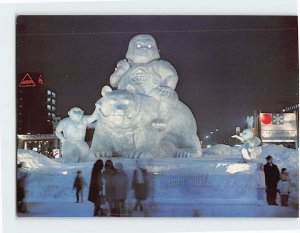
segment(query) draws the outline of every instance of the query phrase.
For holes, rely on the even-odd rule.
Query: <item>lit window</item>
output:
[[[52,107],[52,110],[55,111],[57,109],[54,107]]]
[[[52,100],[52,104],[55,104],[56,102],[53,98]]]
[[[56,95],[53,91],[52,93],[52,96],[55,97],[56,97]]]
[[[51,96],[50,95],[53,93],[49,90],[47,90],[47,95]]]
[[[51,102],[51,98],[47,98],[47,102]]]
[[[47,105],[47,109],[50,110],[51,110],[51,106],[49,105]]]

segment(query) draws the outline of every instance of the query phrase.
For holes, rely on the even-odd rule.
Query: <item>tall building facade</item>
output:
[[[45,86],[44,82],[44,78],[42,74],[38,73],[26,73],[19,73],[17,79],[17,99],[16,97],[17,105],[17,135],[36,134],[53,134],[53,119],[57,116],[55,115],[56,109],[56,93],[50,90]]]

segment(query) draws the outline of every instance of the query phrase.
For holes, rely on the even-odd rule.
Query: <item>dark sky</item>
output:
[[[101,96],[100,92],[103,86],[109,84],[109,78],[119,60],[124,59],[129,40],[136,34],[144,33],[152,35],[156,40],[160,51],[161,59],[168,61],[174,66],[177,71],[179,78],[176,90],[181,101],[190,107],[195,116],[198,126],[198,133],[201,139],[212,130],[219,128],[221,136],[228,141],[234,132],[236,126],[245,127],[246,115],[253,115],[254,110],[261,110],[265,112],[279,112],[283,107],[298,103],[298,44],[297,17],[289,16],[282,17],[276,16],[18,16],[17,21],[17,57],[16,66],[17,72],[41,72],[44,76],[46,85],[57,93],[57,115],[66,117],[68,109],[74,106],[80,106],[87,114],[91,114],[94,108],[94,104]],[[221,138],[214,138],[221,144]]]

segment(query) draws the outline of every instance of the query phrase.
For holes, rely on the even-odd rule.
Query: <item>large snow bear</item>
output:
[[[159,125],[155,121],[158,117],[158,110],[161,104],[153,97],[136,93],[134,87],[130,86],[125,90],[112,90],[109,86],[105,86],[102,90],[102,97],[96,103],[96,108],[99,112],[100,117],[98,118],[90,150],[90,159],[97,157],[102,157],[121,156],[133,158],[148,157],[202,157],[201,148],[199,140],[196,134],[197,126],[193,115],[188,107],[178,100],[176,105],[172,110],[173,114],[166,124]]]

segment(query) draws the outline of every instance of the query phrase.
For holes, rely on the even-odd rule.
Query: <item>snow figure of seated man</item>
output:
[[[232,138],[236,138],[242,142],[243,144],[243,148],[241,151],[243,158],[247,161],[256,160],[254,159],[258,158],[262,151],[261,147],[259,146],[261,142],[261,140],[257,137],[254,134],[252,130],[253,129],[246,128],[248,129],[244,129],[242,133],[239,135],[233,135]]]
[[[160,105],[158,111],[158,118],[153,121],[152,125],[154,128],[163,129],[166,127],[166,123],[173,113],[173,110],[177,103],[178,97],[175,91],[176,85],[178,81],[178,76],[174,67],[168,61],[159,60],[160,56],[155,39],[149,35],[137,35],[132,38],[129,43],[128,50],[126,54],[126,59],[122,60],[118,62],[114,72],[110,77],[110,83],[112,87],[117,87],[118,89],[125,90],[130,86],[134,89],[136,93],[153,97],[158,100]]]
[[[65,118],[59,122],[55,132],[57,137],[59,138],[62,144],[62,153],[64,162],[79,162],[86,161],[88,156],[89,147],[85,140],[86,129],[89,124],[97,120],[98,114],[96,110],[92,115],[84,116],[84,111],[77,107],[72,107],[68,113],[69,117]]]

